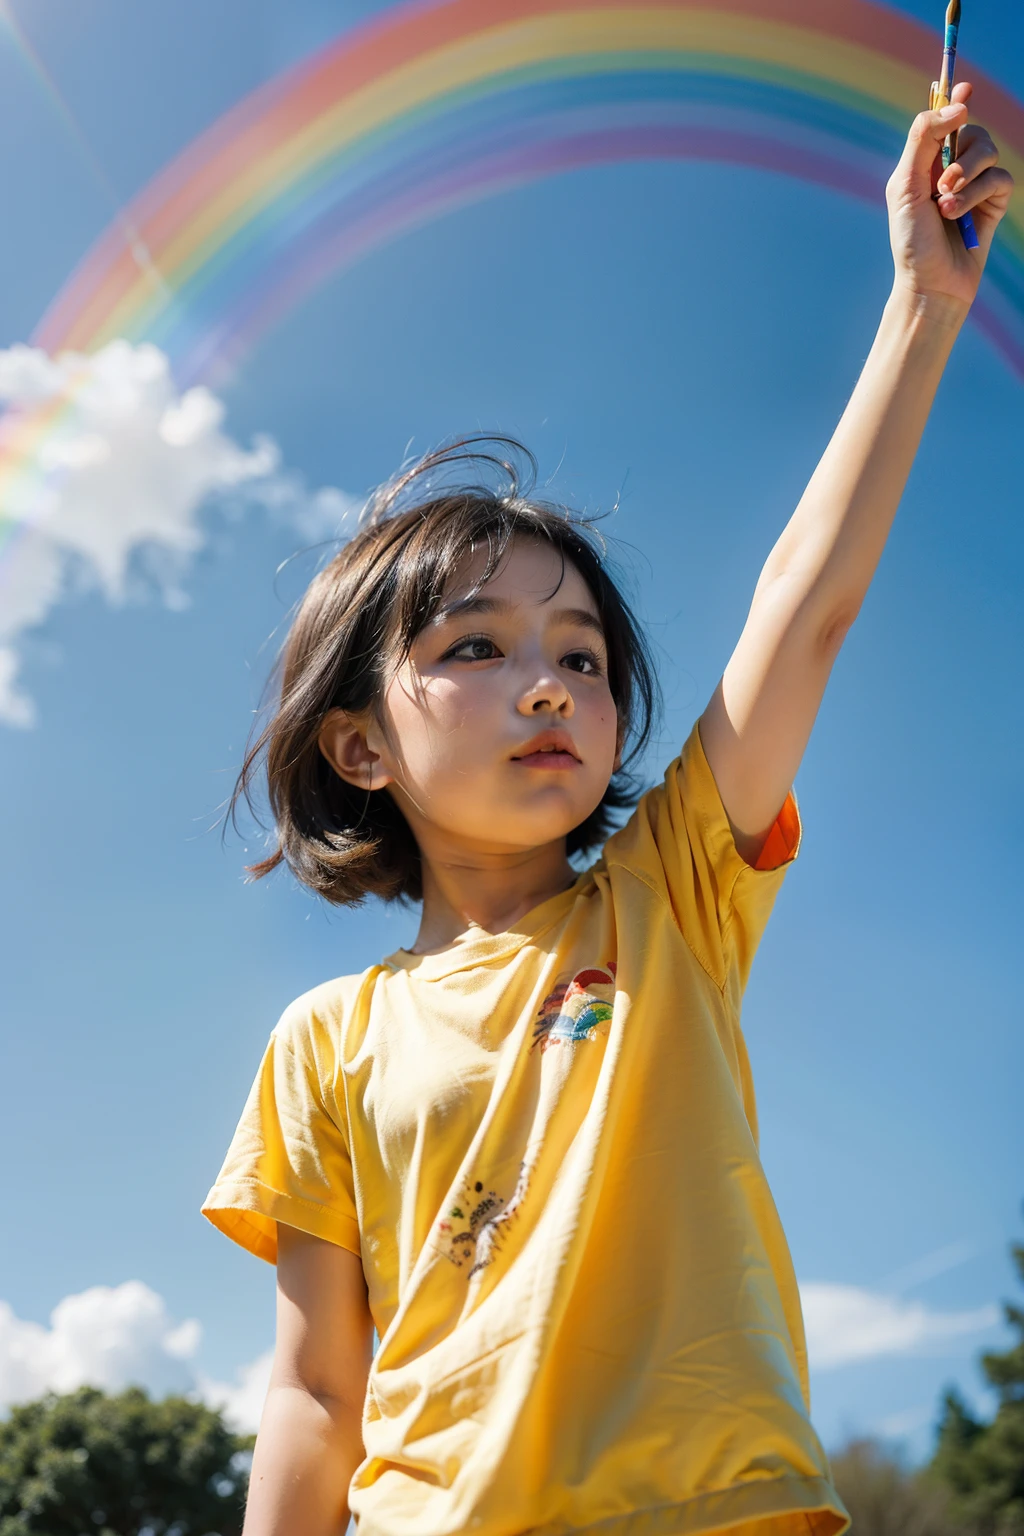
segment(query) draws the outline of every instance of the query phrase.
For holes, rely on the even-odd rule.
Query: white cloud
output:
[[[51,1312],[50,1327],[17,1318],[8,1304],[0,1301],[0,1407],[39,1396],[46,1391],[68,1392],[86,1383],[114,1391],[137,1382],[158,1393],[190,1390],[195,1374],[188,1363],[200,1344],[201,1327],[194,1319],[174,1327],[162,1298],[140,1281],[129,1281],[116,1287],[97,1286],[63,1299]]]
[[[68,353],[52,358],[39,349],[19,345],[0,352],[0,481],[0,524],[6,543],[0,568],[0,721],[25,728],[35,721],[34,705],[19,685],[20,640],[74,590],[97,586],[112,605],[122,603],[141,573],[173,608],[187,604],[181,581],[206,536],[200,513],[213,500],[234,510],[256,506],[289,520],[305,539],[336,535],[357,504],[333,487],[308,494],[299,476],[282,469],[277,445],[260,435],[245,449],[225,432],[223,402],[202,386],[178,393],[165,355],[153,345],[115,341],[91,356]]]
[[[200,1374],[197,1380],[197,1391],[202,1400],[210,1406],[221,1410],[229,1426],[239,1433],[251,1433],[257,1431],[269,1382],[274,1353],[271,1349],[237,1372],[236,1384],[232,1385],[215,1381]]]
[[[0,1301],[0,1413],[14,1403],[31,1400],[48,1391],[64,1393],[89,1384],[113,1392],[138,1384],[158,1396],[172,1392],[185,1393],[224,1411],[227,1422],[241,1434],[256,1430],[269,1378],[272,1350],[240,1370],[234,1384],[220,1383],[201,1373],[195,1359],[203,1337],[200,1323],[192,1318],[175,1325],[161,1296],[136,1279],[115,1287],[97,1286],[64,1298],[51,1312],[50,1327],[18,1318],[7,1303]]]
[[[942,1312],[931,1309],[922,1302],[845,1285],[809,1281],[800,1286],[811,1368],[821,1371],[864,1360],[908,1353],[952,1338],[977,1333],[998,1323],[1000,1312],[994,1305],[973,1310]]]

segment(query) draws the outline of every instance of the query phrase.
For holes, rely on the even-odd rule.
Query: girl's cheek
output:
[[[429,703],[433,727],[446,733],[486,729],[487,710],[493,710],[496,702],[495,690],[482,679],[473,679],[473,683],[460,685],[445,680],[432,690]]]
[[[447,717],[464,707],[468,690],[453,678],[445,676],[431,676],[422,680],[420,687],[420,695],[424,709],[429,715]]]
[[[444,690],[424,699],[424,706],[408,724],[407,733],[401,738],[408,744],[407,761],[415,773],[447,772],[453,761],[465,763],[476,736],[480,734],[480,723],[469,701],[451,690]]]

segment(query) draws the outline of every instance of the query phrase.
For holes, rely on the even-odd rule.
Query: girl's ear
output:
[[[325,716],[318,738],[319,749],[338,775],[349,784],[367,791],[383,788],[394,780],[382,765],[379,755],[367,745],[367,722],[338,709],[333,709]]]

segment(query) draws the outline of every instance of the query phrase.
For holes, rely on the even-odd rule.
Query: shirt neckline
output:
[[[393,971],[406,971],[423,980],[437,980],[460,971],[507,959],[566,915],[593,877],[593,866],[580,874],[571,886],[529,910],[508,930],[495,935],[472,927],[441,951],[420,955],[401,948],[383,958],[383,964]]]

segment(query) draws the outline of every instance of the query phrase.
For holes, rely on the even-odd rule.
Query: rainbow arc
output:
[[[359,26],[241,101],[188,147],[134,199],[89,252],[46,313],[32,340],[50,352],[94,352],[115,337],[155,343],[166,352],[179,385],[217,381],[315,287],[397,236],[459,207],[537,179],[595,164],[656,159],[720,161],[782,173],[881,206],[884,186],[912,116],[926,103],[941,51],[940,36],[893,9],[862,0],[649,0],[629,6],[621,0],[414,0]],[[1016,373],[1024,379],[1024,193],[1018,193],[994,247],[973,319]],[[998,135],[1004,160],[1024,189],[1024,105],[965,63],[961,72],[976,82],[975,111]],[[0,430],[0,509],[4,481],[47,434],[42,420]]]

